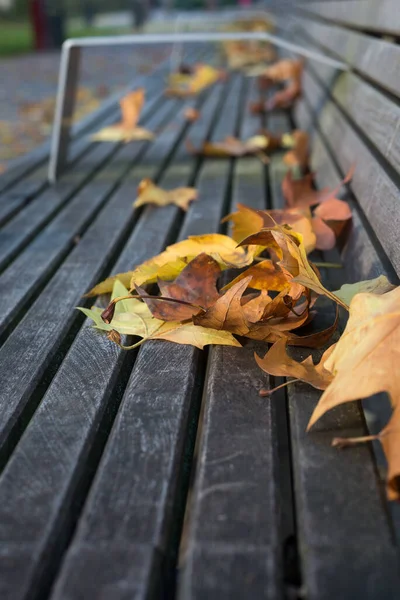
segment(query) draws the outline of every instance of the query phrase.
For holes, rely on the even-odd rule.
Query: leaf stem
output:
[[[121,349],[126,350],[131,350],[136,348],[143,344],[148,338],[144,338],[133,344],[129,346],[124,345],[114,340],[114,341]]]
[[[318,267],[321,268],[336,268],[338,269],[343,268],[343,265],[339,263],[321,262],[317,262],[313,261],[313,264]]]
[[[330,444],[334,447],[343,448],[349,446],[355,445],[361,443],[378,440],[380,438],[380,434],[376,435],[371,435],[363,436],[352,438],[347,438],[335,437]]]
[[[301,380],[298,378],[292,380],[284,382],[284,383],[270,390],[264,388],[259,391],[259,396],[264,397],[270,396],[271,395],[276,391]]]

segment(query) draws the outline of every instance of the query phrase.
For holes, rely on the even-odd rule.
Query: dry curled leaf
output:
[[[321,282],[317,271],[308,260],[302,236],[286,225],[283,226],[277,225],[275,227],[263,229],[258,233],[250,236],[242,241],[240,245],[245,245],[247,244],[268,247],[279,247],[279,260],[278,264],[288,272],[293,278],[293,282],[297,282],[305,287],[314,291],[318,294],[326,296],[347,309],[347,305],[339,298],[325,288]]]
[[[389,464],[388,487],[389,498],[396,499],[400,498],[400,435],[399,420],[400,390],[400,373],[398,369],[400,341],[400,286],[382,295],[367,293],[360,293],[354,296],[350,305],[350,316],[344,332],[330,355],[323,363],[323,367],[334,375],[333,380],[322,396],[310,419],[308,430],[327,411],[340,404],[354,400],[361,399],[380,392],[388,392],[394,411],[391,420],[378,437],[382,443]]]
[[[245,335],[249,330],[244,314],[241,303],[242,296],[249,284],[251,277],[246,277],[234,285],[207,310],[202,314],[195,316],[193,320],[195,324],[219,330],[229,331],[238,335]]]
[[[94,141],[119,142],[130,142],[136,140],[150,140],[154,138],[154,134],[146,129],[136,126],[145,100],[145,92],[143,87],[128,94],[121,99],[120,104],[122,118],[120,122],[110,126],[104,127],[90,138]]]
[[[183,210],[187,212],[190,202],[197,199],[197,190],[194,188],[177,188],[168,191],[161,188],[156,185],[149,179],[143,179],[139,184],[137,192],[138,192],[138,196],[133,205],[136,209],[137,208],[146,204],[154,204],[158,206],[165,206],[170,204],[174,204]]]
[[[202,253],[193,259],[183,270],[173,282],[168,282],[159,280],[158,284],[162,297],[148,297],[147,292],[136,285],[136,291],[141,295],[146,295],[144,300],[154,317],[167,321],[182,321],[192,318],[192,316],[200,313],[216,302],[220,295],[215,284],[221,272],[221,268],[212,257]],[[165,301],[168,297],[179,302],[173,303]]]
[[[314,365],[312,357],[308,356],[304,361],[298,362],[293,359],[286,353],[287,340],[283,338],[273,344],[273,345],[263,358],[255,354],[255,358],[257,363],[262,370],[271,375],[282,377],[292,377],[308,383],[318,389],[325,390],[333,378],[332,373],[324,368],[324,362],[333,350],[334,346],[331,346],[323,355],[319,364]]]

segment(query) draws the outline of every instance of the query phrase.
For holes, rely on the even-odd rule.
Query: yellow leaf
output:
[[[169,322],[164,324],[160,329],[153,337],[153,339],[161,339],[170,341],[181,344],[191,345],[201,349],[206,345],[225,345],[241,347],[241,344],[234,338],[232,334],[226,331],[222,331],[195,325],[191,323],[185,323],[185,324]]]
[[[292,377],[308,383],[318,389],[326,389],[333,378],[332,373],[324,368],[324,362],[329,355],[333,352],[334,346],[331,346],[324,354],[319,365],[314,365],[312,357],[308,356],[305,360],[299,363],[287,355],[286,348],[287,339],[283,338],[273,344],[273,345],[263,358],[255,354],[255,358],[257,363],[262,370],[271,375],[286,377]]]
[[[170,204],[174,204],[182,209],[182,210],[187,211],[190,202],[197,199],[197,190],[194,188],[177,188],[167,191],[157,186],[149,179],[143,179],[138,186],[138,196],[134,203],[134,207],[137,208],[146,204],[154,204],[158,206],[165,206]]]
[[[169,88],[166,89],[167,94],[182,97],[189,96],[197,94],[211,85],[220,79],[222,75],[221,71],[207,64],[197,64],[192,73],[187,74],[175,73],[169,78]]]
[[[380,392],[388,392],[394,411],[388,424],[376,438],[381,441],[389,464],[388,483],[388,495],[390,499],[400,499],[400,429],[399,425],[400,395],[400,372],[398,368],[400,341],[400,286],[382,295],[361,293],[354,296],[350,305],[350,317],[342,336],[335,346],[333,352],[323,363],[323,367],[333,374],[334,378],[323,394],[310,419],[308,429],[328,410],[343,403],[364,398]],[[365,438],[356,438],[349,440],[349,444],[369,440],[369,436]]]
[[[193,258],[204,252],[216,260],[223,270],[232,267],[241,268],[248,266],[253,262],[256,250],[252,245],[245,250],[237,246],[235,241],[228,236],[220,234],[210,234],[206,235],[191,236],[187,239],[170,246],[162,253],[146,261],[131,271],[113,276],[95,286],[87,295],[88,297],[111,292],[115,279],[121,279],[126,286],[130,277],[130,288],[133,289],[134,285],[142,286],[151,283],[156,283],[158,278],[166,281],[175,279]]]
[[[240,343],[229,332],[210,329],[195,325],[191,323],[171,322],[167,323],[159,319],[153,317],[147,305],[133,296],[117,302],[111,322],[108,324],[103,321],[101,317],[103,310],[97,306],[91,309],[79,308],[83,313],[94,321],[96,328],[111,333],[117,332],[122,335],[129,335],[141,337],[143,342],[150,339],[166,340],[181,344],[192,345],[201,349],[206,345],[215,344],[241,347]],[[112,298],[126,297],[129,293],[122,283],[115,280]],[[110,338],[115,339],[115,335]]]
[[[147,130],[141,127],[137,127],[137,123],[145,100],[145,92],[143,87],[128,94],[121,99],[120,103],[122,118],[120,122],[110,126],[105,127],[90,137],[93,141],[116,142],[127,142],[143,140],[150,140],[154,138],[154,134]]]

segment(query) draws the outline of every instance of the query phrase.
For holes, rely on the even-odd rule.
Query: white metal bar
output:
[[[253,40],[258,41],[267,41],[277,46],[285,48],[305,57],[327,64],[339,70],[346,71],[350,69],[349,65],[343,62],[335,60],[325,55],[289,41],[279,36],[264,32],[198,32],[188,33],[127,35],[70,39],[64,42],[62,49],[61,62],[52,137],[48,176],[49,181],[54,183],[57,179],[66,162],[73,107],[76,93],[78,74],[79,52],[81,48],[111,46],[169,43],[192,43]]]

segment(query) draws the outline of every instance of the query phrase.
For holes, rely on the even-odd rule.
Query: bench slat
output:
[[[290,385],[287,391],[290,423],[299,545],[303,575],[303,584],[310,600],[336,597],[345,599],[385,597],[393,598],[398,584],[398,577],[395,565],[398,559],[393,543],[380,483],[377,479],[374,465],[368,446],[351,449],[348,459],[329,444],[337,431],[342,436],[357,436],[365,434],[364,422],[357,403],[349,403],[331,411],[316,425],[311,433],[306,434],[306,426],[321,393],[305,383]],[[331,163],[328,154],[320,155],[321,145],[315,147],[314,155],[326,171],[326,162]],[[329,179],[325,180],[319,175],[318,183],[324,186],[338,183],[341,179],[331,171]],[[311,353],[306,349],[294,348],[290,353],[298,360],[302,360]],[[281,194],[273,199],[275,207],[282,204]],[[325,320],[326,326],[333,321],[330,313]],[[315,352],[314,361],[318,360],[322,352]],[[355,564],[360,576],[354,579]],[[273,397],[277,401],[282,399]]]
[[[111,143],[90,144],[89,151],[79,163],[57,185],[48,189],[25,208],[1,230],[0,243],[0,269],[4,268],[29,241],[62,209],[79,189],[106,163],[121,146],[121,144]],[[157,103],[158,99],[156,98],[148,104],[148,108],[144,112],[143,121],[147,121]]]
[[[254,351],[263,345],[246,342],[244,348],[211,347],[209,352],[208,371],[196,469],[196,480],[189,507],[188,531],[183,536],[182,576],[179,598],[185,599],[246,597],[263,598],[279,598],[281,594],[281,562],[278,531],[279,527],[276,481],[274,475],[276,467],[276,439],[273,409],[269,400],[258,396],[258,390],[266,384],[267,379],[258,368],[253,357]],[[237,201],[262,210],[266,205],[264,167],[257,158],[236,162],[230,211],[235,211]],[[241,129],[242,139],[255,133],[257,124],[246,109]],[[249,99],[254,101],[257,93],[256,86],[252,81]]]
[[[372,30],[371,31],[391,33],[397,35],[400,33],[400,17],[399,6],[397,0],[353,0],[342,1],[334,0],[327,2],[311,2],[297,7],[302,10],[325,19],[362,29]]]
[[[119,394],[117,380],[127,356],[107,341],[96,340],[97,334],[86,324],[77,337],[47,393],[0,479],[0,495],[6,495],[10,502],[4,502],[1,522],[6,521],[5,513],[14,510],[18,492],[26,477],[26,468],[42,481],[51,471],[53,485],[45,489],[34,488],[24,504],[21,499],[18,521],[11,529],[3,530],[3,539],[7,539],[6,546],[17,540],[22,540],[13,555],[13,570],[5,578],[15,598],[23,597],[33,580],[39,578],[41,585],[46,585],[46,571],[52,568],[48,561],[55,561],[62,552],[57,536],[67,536],[74,522],[75,507],[88,485],[86,481],[93,467],[88,461],[107,432],[100,425],[116,407],[114,396]],[[131,239],[116,265],[117,271],[126,270],[132,267],[132,261],[139,263],[164,247],[169,230],[173,227],[177,209],[170,207],[159,209],[148,207],[142,213]],[[86,253],[79,253],[80,261],[105,251],[104,243],[115,231],[122,239],[133,219],[128,216],[134,194],[135,184],[132,175],[114,195],[107,207],[81,241],[83,246],[87,237],[92,237],[92,244],[86,246]],[[161,134],[147,154],[152,155],[152,174],[150,166],[135,169],[136,184],[141,176],[157,175],[161,158],[170,153],[182,129],[183,119],[179,112],[172,124],[171,135]],[[71,256],[60,271],[81,269],[79,261],[73,261]],[[88,284],[81,280],[75,303]],[[29,509],[37,491],[37,509],[34,513]],[[65,316],[69,317],[73,304],[69,307],[65,306]],[[90,391],[85,392],[88,379],[92,382]],[[61,436],[55,423],[63,423]],[[25,548],[37,549],[27,556]],[[107,220],[108,209],[115,216]],[[66,518],[60,519],[60,506]],[[29,466],[26,462],[26,455],[30,457]],[[97,348],[92,352],[92,343]],[[44,440],[43,433],[48,432]]]
[[[135,161],[141,160],[149,146],[149,142],[141,142],[134,146],[126,145],[120,146],[107,165],[91,180],[90,184],[77,193],[69,203],[17,258],[0,277],[0,288],[4,291],[5,309],[0,318],[0,338],[24,305],[28,303],[35,292],[52,274],[73,247],[75,237],[80,236],[106,202],[118,183],[133,166]],[[175,108],[175,102],[168,102],[149,120],[148,127],[161,132],[171,112],[171,108]],[[177,126],[182,126],[181,121]]]
[[[124,580],[124,589],[140,598],[145,596],[153,586],[169,584],[174,550],[171,538],[175,521],[180,519],[177,501],[183,490],[179,488],[188,475],[186,471],[190,463],[190,447],[195,430],[201,385],[202,353],[195,348],[160,342],[148,342],[140,350],[124,398],[76,534],[67,556],[54,596],[56,598],[74,595],[74,590],[83,585],[88,593],[106,593],[107,585],[115,585],[121,576]],[[203,232],[215,230],[218,226],[226,180],[218,180],[212,195],[206,194],[203,185],[204,168],[198,181],[199,199],[192,207],[202,202]],[[218,135],[232,134],[238,108],[237,95],[241,81],[237,79],[224,107],[225,132],[219,127]],[[104,578],[94,577],[105,560],[109,561],[110,553],[103,550],[114,547],[112,539],[121,540],[128,554],[123,564],[107,570]],[[191,235],[191,208],[178,239]],[[128,565],[143,553],[145,557],[133,572]],[[103,516],[106,510],[110,527],[105,526]],[[194,233],[198,231],[197,217],[193,219]],[[182,464],[186,446],[188,464]],[[115,485],[118,490],[118,501],[115,502]],[[126,469],[132,474],[132,478],[126,478]],[[215,211],[214,204],[219,205],[219,211]]]
[[[397,273],[400,268],[400,255],[397,237],[397,232],[400,225],[400,215],[398,210],[399,196],[398,187],[386,173],[375,157],[363,142],[333,102],[327,99],[319,113],[319,121],[321,130],[333,151],[343,172],[347,172],[355,160],[357,167],[351,183],[351,187],[364,213]],[[313,88],[319,88],[322,95],[324,90],[317,80],[308,73],[304,79],[304,94],[315,111],[315,101],[317,94],[313,93]]]
[[[397,96],[400,96],[400,49],[398,45],[369,36],[331,25],[309,19],[295,17],[292,22],[308,33],[308,37],[316,41],[323,47],[331,51],[338,57],[346,61],[360,72]]]

